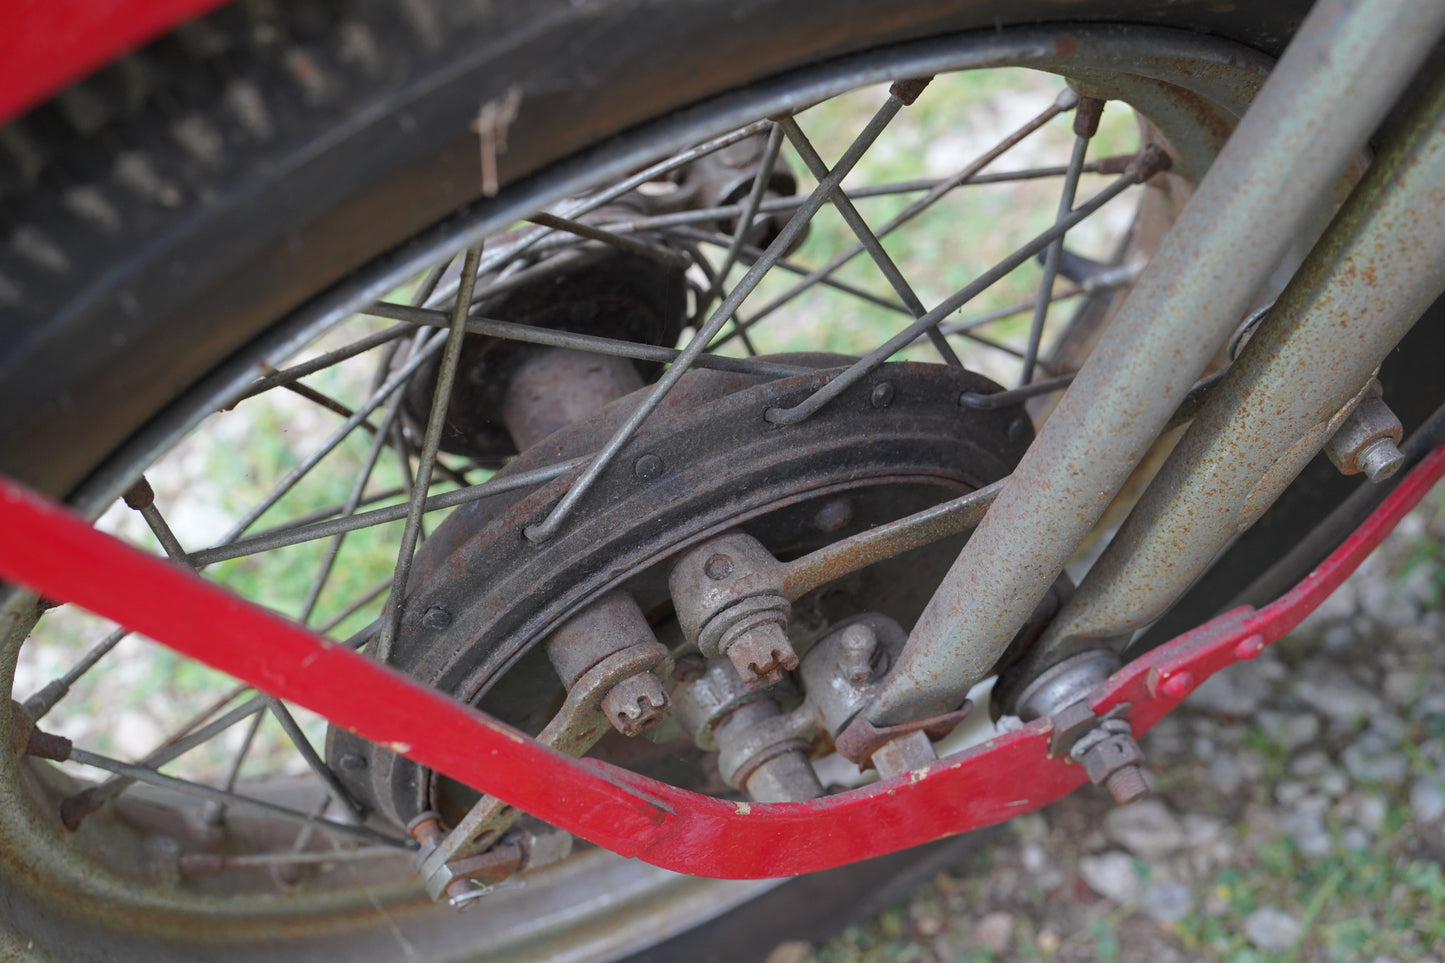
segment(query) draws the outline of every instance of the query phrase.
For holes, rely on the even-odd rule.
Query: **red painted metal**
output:
[[[600,845],[670,869],[705,876],[744,878],[790,875],[839,865],[994,823],[1052,802],[1085,781],[1080,766],[1048,756],[1049,722],[1041,720],[945,759],[932,767],[858,790],[800,804],[742,804],[696,795],[596,761],[571,759],[460,703],[232,595],[168,561],[149,556],[93,529],[61,507],[0,478],[0,575],[55,599],[72,601],[359,733]],[[1147,730],[1209,675],[1241,659],[1250,658],[1294,627],[1343,580],[1445,472],[1444,444],[1416,468],[1354,534],[1300,585],[1263,610],[1236,609],[1132,662],[1101,686],[1091,701],[1098,712],[1128,701],[1134,734]]]
[[[219,6],[227,0],[7,0],[0,4],[0,124],[14,118],[66,86],[113,61],[178,24]]]

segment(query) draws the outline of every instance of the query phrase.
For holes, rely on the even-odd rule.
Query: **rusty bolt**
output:
[[[644,480],[650,480],[658,477],[663,474],[665,467],[661,458],[655,454],[647,453],[639,457],[634,465],[634,471],[637,477]]]
[[[841,665],[845,670],[850,681],[862,683],[869,680],[873,673],[873,658],[877,649],[877,636],[871,627],[863,623],[856,623],[846,627],[843,631],[841,637],[842,654]]]
[[[1357,455],[1357,463],[1371,482],[1378,483],[1393,477],[1404,463],[1404,455],[1391,438],[1386,437],[1376,440]]]
[[[1115,802],[1120,805],[1128,805],[1141,799],[1149,793],[1150,789],[1141,767],[1130,765],[1112,773],[1105,782],[1105,787]]]
[[[625,736],[633,737],[660,721],[668,706],[668,699],[657,678],[650,672],[640,672],[618,683],[609,690],[602,703],[604,712],[615,729]]]
[[[726,645],[724,653],[733,665],[740,678],[749,689],[757,689],[781,683],[784,671],[795,669],[799,662],[780,624],[775,620],[757,622],[739,633]]]
[[[1079,760],[1092,783],[1105,787],[1117,803],[1122,805],[1134,802],[1146,795],[1149,789],[1141,768],[1146,758],[1129,732],[1119,731],[1110,733],[1093,743],[1080,755]]]
[[[823,533],[831,533],[836,532],[847,526],[852,520],[854,516],[854,507],[852,501],[844,496],[830,500],[820,507],[814,517],[814,526]]]
[[[734,570],[733,560],[726,554],[718,553],[709,557],[704,565],[704,572],[708,578],[717,581],[727,578]]]
[[[445,629],[452,624],[453,616],[446,608],[439,606],[431,606],[424,613],[421,619],[422,625],[428,629],[437,630]]]

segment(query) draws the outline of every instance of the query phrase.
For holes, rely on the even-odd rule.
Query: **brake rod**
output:
[[[479,711],[319,636],[175,565],[97,531],[67,509],[0,476],[0,576],[53,599],[73,602],[270,693],[321,714],[328,720],[599,845],[674,871],[721,878],[765,878],[822,870],[996,823],[1059,799],[1086,781],[1081,767],[1048,755],[1052,722],[1045,717],[938,761],[935,765],[855,790],[802,803],[749,804],[706,797],[604,763],[567,757]],[[1146,731],[1210,675],[1239,660],[1251,658],[1294,627],[1345,579],[1445,472],[1444,443],[1429,454],[1336,551],[1297,587],[1261,610],[1235,609],[1131,662],[1090,694],[1090,706],[1099,716],[1124,705],[1135,737]]]

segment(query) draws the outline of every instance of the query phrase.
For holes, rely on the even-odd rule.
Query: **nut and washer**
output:
[[[710,540],[682,556],[672,570],[669,583],[678,621],[685,635],[707,658],[727,658],[750,689],[780,683],[784,672],[796,668],[798,661],[785,633],[789,604],[783,593],[783,566],[753,537],[736,532]]]

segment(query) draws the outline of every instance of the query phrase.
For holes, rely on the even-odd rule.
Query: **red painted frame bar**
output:
[[[69,600],[298,705],[602,846],[675,871],[725,878],[763,878],[820,870],[981,827],[1044,806],[1085,782],[1080,766],[1048,757],[1049,721],[1043,719],[945,759],[933,767],[850,792],[800,804],[744,804],[693,794],[597,761],[570,759],[463,704],[255,606],[167,561],[148,555],[95,530],[60,506],[0,477],[0,575],[53,599]],[[1291,629],[1345,579],[1445,472],[1444,444],[1413,470],[1356,532],[1299,586],[1257,613],[1245,608],[1228,613],[1132,662],[1101,686],[1091,701],[1098,712],[1128,701],[1134,734],[1147,730],[1208,676],[1237,660],[1251,658]]]

